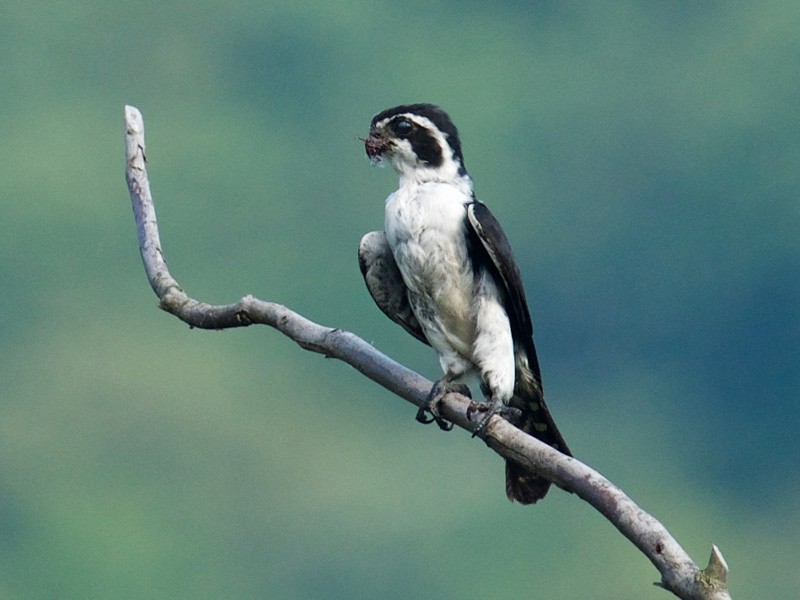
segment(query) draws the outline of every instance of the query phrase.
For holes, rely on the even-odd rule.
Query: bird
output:
[[[458,131],[447,113],[435,104],[419,103],[402,105],[382,111],[372,118],[368,136],[363,139],[367,156],[373,164],[389,164],[398,174],[398,187],[385,201],[384,230],[365,234],[359,244],[359,266],[372,299],[387,316],[436,352],[444,375],[435,384],[415,417],[422,423],[436,422],[443,430],[453,427],[439,415],[438,404],[448,392],[470,393],[462,381],[469,376],[477,376],[486,401],[475,410],[485,416],[475,429],[480,434],[494,413],[506,418],[522,430],[571,457],[571,453],[544,401],[540,368],[533,339],[533,328],[521,275],[504,230],[489,208],[475,197],[472,180],[466,170]],[[506,460],[506,496],[513,502],[533,504],[545,496],[551,483],[512,460]]]

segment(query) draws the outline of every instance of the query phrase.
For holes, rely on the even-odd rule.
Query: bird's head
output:
[[[401,178],[410,178],[417,181],[456,181],[468,179],[457,130],[447,114],[440,107],[430,104],[413,104],[398,106],[381,112],[372,119],[369,136],[364,140],[367,155],[373,163],[387,162],[397,171]]]

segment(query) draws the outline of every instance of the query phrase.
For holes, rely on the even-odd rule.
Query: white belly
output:
[[[515,375],[514,360],[514,346],[508,318],[502,305],[501,295],[495,283],[486,272],[476,279],[465,240],[467,233],[466,206],[472,199],[454,186],[437,183],[427,183],[422,185],[402,187],[387,199],[385,228],[387,239],[407,288],[412,309],[433,348],[437,351],[444,372],[462,376],[476,370],[492,392],[505,402],[512,396]]]
[[[386,201],[386,232],[389,243],[408,290],[412,307],[430,342],[444,360],[457,360],[454,354],[472,364],[472,350],[475,339],[475,327],[472,302],[474,295],[474,276],[464,243],[467,197],[457,189],[443,184],[424,184],[411,193],[399,190]]]

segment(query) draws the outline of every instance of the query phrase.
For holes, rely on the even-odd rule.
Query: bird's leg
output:
[[[467,411],[467,419],[472,420],[473,413],[482,413],[486,416],[482,418],[473,432],[472,437],[483,434],[492,416],[497,415],[502,417],[516,426],[523,412],[516,408],[507,405],[499,398],[492,396],[487,404],[472,402]]]
[[[451,383],[455,376],[447,374],[434,384],[426,400],[420,407],[416,416],[416,420],[424,424],[428,424],[435,421],[440,428],[445,431],[449,431],[453,428],[453,424],[445,420],[440,416],[438,406],[442,399],[449,393],[458,393],[471,398],[471,394],[469,388],[465,385]],[[431,419],[425,414],[430,413]]]

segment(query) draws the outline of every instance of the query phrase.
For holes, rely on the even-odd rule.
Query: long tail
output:
[[[538,364],[528,365],[528,360],[518,360],[517,383],[514,396],[508,404],[523,411],[519,426],[521,430],[546,443],[568,456],[572,455],[570,450],[558,429],[544,401]],[[506,461],[506,493],[509,499],[523,504],[532,504],[544,497],[549,489],[551,482],[527,470],[519,464],[512,461]]]

